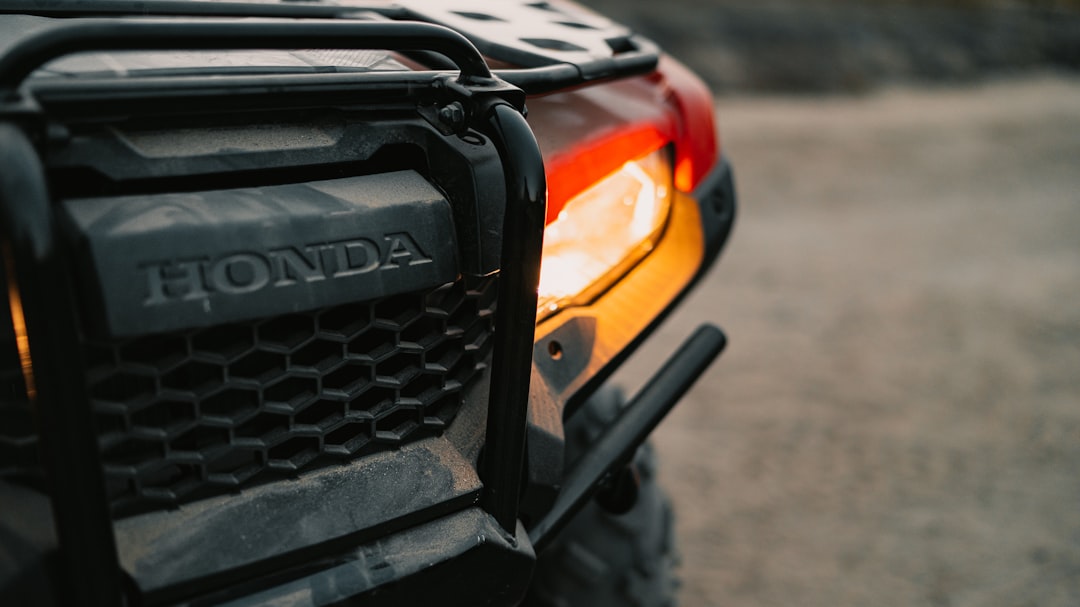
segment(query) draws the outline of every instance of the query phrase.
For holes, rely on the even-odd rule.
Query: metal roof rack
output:
[[[419,22],[443,25],[459,33],[487,58],[501,63],[521,67],[494,70],[495,76],[531,95],[550,92],[599,80],[625,77],[650,72],[657,64],[659,51],[654,43],[600,16],[557,2],[518,0],[493,3],[476,0],[460,0],[451,6],[405,0],[395,4],[365,4],[361,2],[222,2],[202,0],[98,0],[93,3],[61,1],[45,5],[31,0],[6,0],[0,3],[0,13],[21,13],[57,17],[131,16],[252,17],[358,21],[376,15],[386,20]],[[393,49],[412,54],[436,69],[472,68],[476,66],[457,66],[454,60],[448,63],[438,48],[398,48]],[[316,45],[323,49],[334,46],[321,39]],[[522,33],[521,22],[529,23],[528,33]],[[357,48],[354,43],[342,43],[340,48]],[[361,48],[379,48],[372,43]]]

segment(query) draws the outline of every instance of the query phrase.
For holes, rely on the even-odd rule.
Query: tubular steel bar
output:
[[[19,127],[0,122],[0,226],[0,232],[8,257],[9,285],[16,285],[24,314],[36,395],[32,398],[52,500],[53,515],[61,548],[58,555],[64,582],[58,585],[63,604],[118,605],[121,601],[121,580],[92,412],[84,387],[75,297],[68,279],[69,274],[53,228],[51,209],[43,169],[36,151]]]
[[[278,3],[211,0],[109,0],[75,1],[53,0],[47,3],[40,0],[5,0],[0,8],[0,12],[36,14],[54,16],[78,16],[169,15],[308,18],[331,18],[360,11],[390,15],[403,12],[391,6],[374,4],[369,7],[356,5],[348,6],[307,2],[282,2]]]
[[[239,22],[232,20],[100,20],[88,19],[59,24],[30,35],[16,42],[0,58],[0,94],[12,94],[30,73],[47,61],[71,53],[99,50],[194,50],[318,48],[342,49],[427,50],[443,54],[461,69],[459,80],[466,83],[491,80],[492,75],[484,59],[468,39],[449,28],[432,24],[413,22],[320,21],[254,22]]]
[[[16,42],[0,59],[0,94],[10,95],[32,71],[47,61],[70,53],[97,50],[193,50],[322,48],[379,49],[418,53],[430,57],[445,56],[459,69],[461,82],[485,82],[493,76],[482,55],[465,36],[441,25],[415,21],[303,20],[287,22],[242,22],[204,19],[190,20],[83,19],[50,27]],[[500,69],[494,75],[529,94],[541,94],[601,80],[621,78],[651,72],[657,65],[660,52],[655,44],[639,35],[628,38],[632,48],[607,58],[581,63],[557,63],[525,69]],[[278,5],[246,5],[254,14],[266,7],[265,16],[287,16],[271,9]],[[309,11],[302,7],[294,16],[338,16],[337,12]],[[162,14],[169,13],[169,2],[157,7]],[[240,11],[240,6],[223,5],[218,9],[230,8]],[[447,67],[436,60],[439,68]]]
[[[546,212],[546,185],[543,161],[538,145],[522,114],[507,103],[497,102],[488,109],[486,130],[502,159],[506,174],[507,202],[504,219],[498,304],[485,447],[480,475],[484,483],[483,507],[511,537],[515,536],[519,498],[522,480],[528,404],[541,251]]]
[[[31,94],[50,116],[83,118],[105,116],[152,114],[156,116],[214,111],[248,111],[294,107],[329,107],[381,100],[399,100],[424,91],[432,91],[437,84],[454,78],[455,74],[428,72],[359,72],[350,73],[258,75],[234,75],[223,78],[199,76],[144,77],[128,79],[54,79],[32,84]]]
[[[524,69],[500,69],[494,71],[497,77],[523,90],[530,95],[542,94],[601,80],[614,79],[649,73],[655,70],[659,60],[660,52],[658,47],[648,39],[638,36],[633,36],[628,39],[634,46],[633,50],[618,53],[609,58],[576,64],[561,63]]]
[[[619,417],[590,448],[566,478],[564,485],[551,510],[529,532],[530,540],[538,554],[595,493],[602,483],[630,463],[638,447],[725,347],[727,338],[720,329],[711,325],[702,325],[632,399]]]

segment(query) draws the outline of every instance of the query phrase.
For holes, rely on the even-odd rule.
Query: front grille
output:
[[[110,503],[115,517],[161,508],[278,479],[293,477],[307,470],[346,461],[438,433],[447,427],[461,406],[464,388],[485,369],[494,325],[495,279],[452,282],[435,290],[246,323],[111,342],[87,341],[86,352],[88,389],[95,414]]]

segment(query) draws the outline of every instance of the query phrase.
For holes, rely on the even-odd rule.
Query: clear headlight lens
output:
[[[672,171],[669,148],[663,148],[643,157],[627,162],[614,172],[568,201],[555,220],[547,226],[544,239],[539,287],[538,318],[544,318],[558,309],[577,303],[585,303],[620,277],[653,248],[664,226],[670,209],[672,186]]]

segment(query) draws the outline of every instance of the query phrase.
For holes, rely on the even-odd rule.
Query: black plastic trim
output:
[[[737,202],[733,169],[728,157],[722,157],[716,169],[709,173],[694,191],[693,196],[698,202],[701,213],[706,240],[706,253],[702,268],[695,281],[704,274],[719,255],[726,243],[734,224],[737,213]]]
[[[294,480],[263,485],[235,495],[218,496],[174,510],[151,513],[117,522],[116,531],[121,563],[134,579],[147,603],[172,603],[191,599],[195,594],[212,593],[233,597],[263,589],[269,579],[289,572],[302,576],[329,565],[361,544],[384,541],[436,519],[475,505],[479,498],[480,485],[469,464],[444,439],[433,439],[357,461],[337,469],[328,467]],[[393,488],[387,488],[387,478],[395,479]]]
[[[265,584],[251,593],[239,596],[230,591],[202,596],[191,604],[233,607],[253,607],[259,605],[353,605],[376,606],[419,605],[512,607],[519,604],[526,589],[535,563],[535,555],[524,529],[519,525],[512,534],[505,534],[490,516],[478,508],[468,508],[365,544],[325,562],[317,571],[280,572],[269,586]]]

